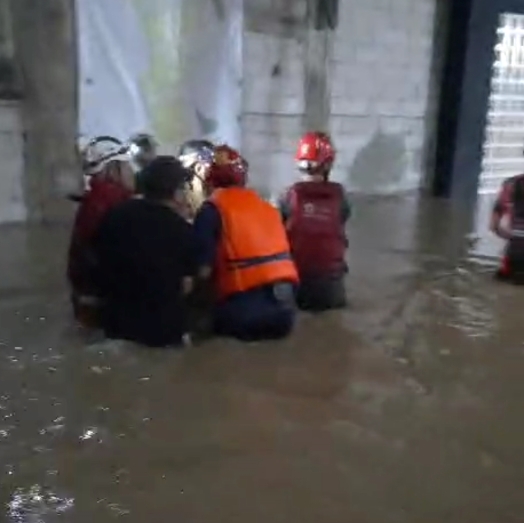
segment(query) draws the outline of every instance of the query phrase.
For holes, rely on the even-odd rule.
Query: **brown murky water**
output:
[[[524,385],[523,288],[500,285],[491,280],[490,272],[498,246],[487,241],[475,242],[463,217],[439,203],[416,204],[412,199],[358,202],[351,232],[350,309],[317,317],[302,315],[294,337],[280,343],[249,345],[218,341],[180,353],[142,350],[113,343],[85,344],[71,325],[65,290],[60,281],[65,234],[62,230],[3,229],[1,237],[0,338],[0,520],[19,523],[143,521],[202,523],[350,523],[511,523],[524,521]]]

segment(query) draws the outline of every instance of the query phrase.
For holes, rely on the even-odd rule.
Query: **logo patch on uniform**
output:
[[[303,211],[304,215],[309,216],[311,216],[315,214],[315,206],[313,203],[309,202],[303,205]]]

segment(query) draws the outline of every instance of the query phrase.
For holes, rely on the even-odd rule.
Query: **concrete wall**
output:
[[[334,176],[352,190],[370,193],[387,193],[420,187],[425,177],[427,143],[434,131],[437,90],[432,88],[434,25],[437,0],[340,0],[340,19],[327,69],[330,75],[331,115],[330,126],[339,154]],[[308,109],[304,105],[306,77],[304,67],[309,39],[307,30],[293,29],[277,31],[274,26],[253,23],[250,19],[250,11],[246,9],[244,135],[244,149],[253,166],[255,184],[273,193],[290,181],[294,172],[292,155]],[[276,19],[283,4],[272,6]]]
[[[60,220],[71,213],[72,205],[64,199],[64,193],[78,183],[79,177],[75,148],[76,124],[76,57],[73,0],[43,0],[36,2],[32,0],[9,0],[13,27],[15,55],[21,77],[22,93],[22,119],[24,130],[25,175],[23,180],[24,198],[29,219],[37,221],[51,221]]]
[[[340,25],[324,51],[330,53],[323,64],[311,55],[315,36],[305,26],[306,0],[246,0],[246,12],[243,132],[244,150],[251,163],[254,184],[267,193],[276,194],[295,177],[293,155],[295,144],[313,110],[312,94],[317,88],[310,64],[323,65],[330,79],[322,88],[328,95],[332,114],[330,125],[339,153],[334,177],[344,181],[349,189],[372,193],[396,191],[419,186],[424,174],[424,147],[431,135],[434,106],[430,84],[434,13],[438,0],[340,0]],[[24,131],[25,176],[23,180],[23,198],[15,187],[6,204],[1,202],[0,220],[22,218],[22,199],[30,219],[52,221],[69,215],[72,209],[62,195],[77,184],[79,177],[75,151],[76,120],[76,53],[74,31],[74,0],[0,0],[0,4],[9,5],[23,100],[21,115],[15,116],[15,105],[0,110],[0,134],[6,130],[1,121],[15,122],[12,132],[18,133],[20,124]],[[12,137],[0,144],[2,157],[15,166],[20,164],[20,146],[9,146]],[[16,166],[0,172],[0,190],[7,184]]]
[[[304,114],[304,72],[303,49],[301,43],[291,38],[281,38],[266,34],[246,32],[244,44],[244,88],[243,135],[243,151],[250,164],[253,184],[264,193],[268,194],[274,193],[287,184],[294,170],[292,153],[297,139],[301,131]]]

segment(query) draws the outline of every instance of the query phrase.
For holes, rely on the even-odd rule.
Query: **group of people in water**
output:
[[[99,136],[88,142],[80,151],[84,178],[83,192],[69,196],[78,205],[69,248],[68,273],[74,317],[83,327],[102,329],[107,338],[127,340],[154,347],[182,346],[191,334],[229,336],[248,341],[282,338],[290,334],[294,326],[297,310],[321,311],[346,307],[345,285],[347,240],[345,227],[352,211],[343,186],[329,179],[336,154],[330,136],[320,132],[308,132],[299,141],[295,158],[300,178],[285,191],[275,206],[248,187],[249,164],[238,151],[225,144],[214,144],[206,140],[190,140],[182,145],[177,156],[158,155],[158,145],[152,136],[145,134],[134,136],[127,145],[110,136]],[[524,283],[524,174],[505,180],[492,211],[490,229],[507,243],[497,274],[498,279]]]
[[[81,194],[70,196],[78,205],[69,249],[68,276],[75,319],[84,327],[101,329],[107,338],[127,340],[151,347],[182,346],[190,333],[233,337],[248,341],[283,338],[292,332],[298,309],[320,311],[346,307],[344,279],[347,269],[345,258],[347,248],[346,223],[350,216],[350,206],[343,186],[329,179],[336,154],[330,136],[320,132],[308,132],[300,139],[295,157],[300,179],[285,191],[275,206],[248,187],[249,164],[233,147],[204,140],[191,140],[182,145],[177,157],[158,154],[156,141],[149,135],[135,136],[127,145],[110,136],[99,136],[90,141],[81,151],[85,185]]]

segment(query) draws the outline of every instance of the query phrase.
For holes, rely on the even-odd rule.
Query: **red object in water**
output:
[[[502,276],[506,277],[510,275],[510,268],[509,257],[506,255],[504,255],[501,260],[500,266],[499,269],[499,274]]]
[[[301,277],[326,277],[342,274],[345,270],[345,252],[347,245],[347,241],[341,217],[341,212],[344,195],[343,187],[339,183],[327,182],[300,182],[291,187],[288,193],[288,197],[291,211],[287,225],[288,235],[293,256]]]

